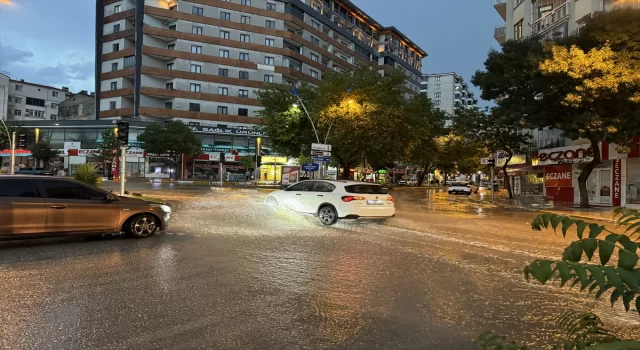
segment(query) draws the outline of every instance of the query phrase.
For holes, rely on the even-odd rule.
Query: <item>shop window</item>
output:
[[[627,164],[627,170],[626,193],[626,204],[640,205],[640,158],[630,158],[626,160]]]

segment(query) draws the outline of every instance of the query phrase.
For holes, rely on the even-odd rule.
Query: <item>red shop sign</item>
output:
[[[613,161],[613,173],[612,186],[613,190],[612,205],[615,206],[621,206],[621,172],[622,174],[621,167],[621,159],[617,159]]]
[[[564,164],[562,165],[549,165],[545,166],[545,187],[572,187],[572,166],[569,164]]]

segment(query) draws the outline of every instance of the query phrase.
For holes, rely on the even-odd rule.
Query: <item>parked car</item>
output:
[[[265,200],[265,204],[273,207],[282,208],[302,213],[311,214],[318,217],[323,225],[334,225],[338,219],[385,219],[395,216],[394,197],[388,194],[381,185],[347,181],[311,180],[297,183],[283,190],[270,193]]]
[[[417,186],[418,182],[417,179],[413,178],[408,180],[407,179],[406,185],[411,186]]]
[[[0,239],[32,238],[52,236],[80,234],[116,234],[124,231],[127,235],[137,238],[149,237],[157,231],[166,229],[167,224],[171,217],[171,210],[169,206],[147,201],[119,196],[71,179],[43,176],[12,175],[14,176],[0,176]]]
[[[52,171],[47,171],[43,168],[22,168],[14,172],[17,175],[45,175],[49,176],[54,175]]]
[[[477,193],[478,191],[478,186],[474,185],[472,182],[460,181],[455,181],[451,183],[451,184],[448,188],[448,193],[451,194],[460,194],[458,193],[470,195],[473,193]]]

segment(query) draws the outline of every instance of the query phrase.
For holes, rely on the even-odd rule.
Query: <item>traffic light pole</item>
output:
[[[120,181],[120,196],[124,196],[125,192],[125,188],[126,166],[126,151],[127,147],[125,146],[121,146],[121,155],[120,174],[121,172]]]
[[[15,174],[15,160],[16,140],[16,132],[13,132],[12,134],[11,147],[11,159],[10,170],[10,174],[13,175]]]

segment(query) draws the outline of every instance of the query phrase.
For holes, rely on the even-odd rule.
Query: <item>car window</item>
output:
[[[45,192],[49,198],[60,199],[90,200],[106,200],[107,196],[103,193],[82,185],[71,182],[50,180],[42,180],[41,182],[43,185]]]
[[[307,188],[310,184],[310,182],[301,182],[296,184],[295,184],[287,188],[286,191],[304,191],[306,186]]]
[[[452,186],[464,187],[468,187],[469,184],[465,182],[454,182],[453,181]]]
[[[332,184],[327,182],[321,181],[315,181],[313,187],[312,191],[317,192],[333,192],[334,188],[336,187]]]
[[[25,179],[0,179],[0,197],[8,197],[29,198],[38,197],[34,184],[33,180]]]
[[[363,194],[387,194],[387,191],[385,189],[378,185],[368,185],[364,184],[360,185],[361,184],[357,185],[354,185],[346,186],[345,189],[348,193]]]

